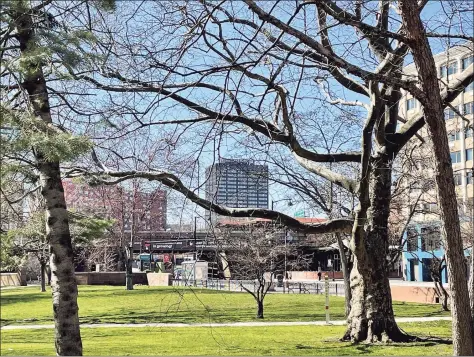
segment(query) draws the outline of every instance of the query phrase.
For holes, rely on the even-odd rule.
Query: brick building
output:
[[[94,214],[101,217],[116,220],[116,227],[122,232],[131,232],[133,222],[133,232],[148,231],[161,231],[165,230],[166,222],[166,215],[167,203],[165,190],[155,190],[151,192],[145,192],[139,188],[133,189],[125,189],[119,186],[106,186],[104,185],[92,187],[88,185],[74,182],[73,180],[64,180],[63,184],[68,208],[86,213]]]

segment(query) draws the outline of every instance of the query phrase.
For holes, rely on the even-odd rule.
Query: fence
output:
[[[257,282],[250,280],[225,280],[209,279],[207,280],[173,280],[173,286],[191,286],[199,288],[204,288],[222,291],[244,292],[246,288],[251,291],[255,291],[257,287]],[[306,294],[325,294],[325,282],[285,282],[281,283],[273,282],[268,293]],[[343,283],[339,283],[329,282],[329,295],[344,296],[344,287]]]

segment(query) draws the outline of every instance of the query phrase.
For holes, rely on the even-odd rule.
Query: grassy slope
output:
[[[408,344],[374,345],[342,343],[336,339],[342,335],[344,328],[340,326],[288,326],[280,327],[183,328],[142,328],[136,329],[112,328],[82,329],[84,355],[282,355],[414,355],[452,355],[452,346],[429,342]],[[45,330],[19,330],[2,332],[1,355],[54,355],[53,329]],[[402,326],[406,331],[420,335],[434,335],[447,338],[450,334],[450,322],[443,321],[418,324],[403,324]]]
[[[145,286],[138,287],[133,291],[127,291],[122,287],[98,286],[79,286],[79,313],[82,323],[129,323],[152,322],[180,322],[184,323],[253,321],[256,312],[255,303],[250,294],[221,292],[186,288],[153,288]],[[1,324],[41,324],[52,323],[51,292],[40,293],[37,287],[1,290]],[[325,320],[324,295],[292,294],[288,295],[278,294],[269,294],[265,301],[265,321],[306,321]],[[404,317],[442,316],[447,314],[440,311],[439,305],[432,305],[394,302],[395,316]],[[330,297],[331,320],[342,320],[344,309],[342,297]]]

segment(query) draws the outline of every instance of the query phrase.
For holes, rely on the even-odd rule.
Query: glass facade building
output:
[[[205,189],[206,199],[214,203],[224,206],[234,208],[268,208],[269,193],[268,180],[268,166],[256,164],[252,160],[222,159],[219,162],[211,166],[206,169],[206,185]],[[206,212],[207,218],[210,219],[213,213]]]

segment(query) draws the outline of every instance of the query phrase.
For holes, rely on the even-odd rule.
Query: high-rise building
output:
[[[445,119],[447,130],[457,194],[460,202],[466,210],[467,203],[471,203],[474,196],[473,175],[473,138],[474,86],[471,81],[451,104],[457,111],[449,107],[445,110]],[[437,213],[437,202],[436,191],[433,184],[429,190],[422,186],[430,179],[434,180],[434,175],[431,145],[429,139],[421,146],[419,139],[413,138],[408,146],[410,155],[409,162],[402,170],[402,174],[407,177],[406,182],[411,185],[407,199],[413,204],[418,196],[420,196],[417,209],[420,213],[415,215],[414,220],[419,221],[429,221],[439,219],[433,213]],[[454,83],[464,71],[472,71],[473,55],[473,43],[450,48],[449,50],[433,56],[438,70],[438,75],[443,87]],[[422,109],[420,103],[410,95],[403,91],[405,95],[399,106],[399,113],[401,118],[408,120],[420,114]],[[414,64],[404,67],[404,74],[407,78],[416,76],[417,72]],[[427,139],[428,134],[426,126],[419,131],[421,137]]]
[[[268,178],[268,165],[257,165],[251,160],[221,159],[219,162],[211,166],[206,169],[206,199],[214,203],[228,207],[237,208],[268,208],[269,191]],[[215,217],[206,211],[207,218],[213,217],[213,222]]]

